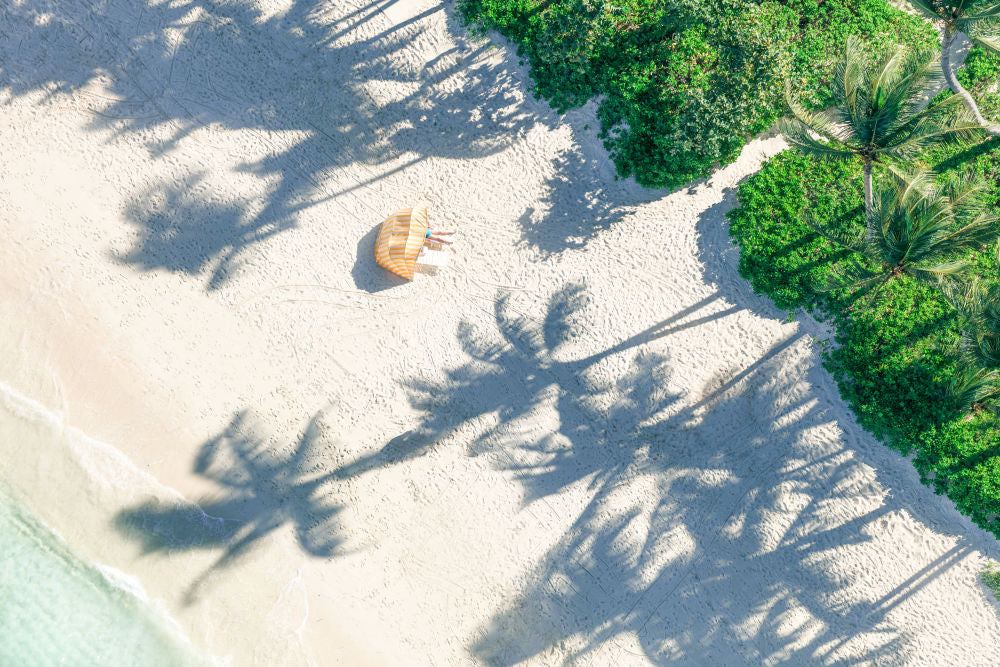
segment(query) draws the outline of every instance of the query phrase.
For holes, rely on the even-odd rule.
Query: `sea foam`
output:
[[[0,479],[0,541],[6,544],[0,570],[0,589],[10,611],[0,617],[0,663],[23,664],[73,657],[74,665],[97,661],[143,658],[143,664],[219,665],[228,663],[198,655],[176,619],[171,616],[162,600],[151,597],[137,577],[106,564],[88,562],[73,550],[65,538],[24,506],[23,494],[14,493],[18,479]],[[63,415],[0,381],[0,437],[16,438],[28,425],[31,439],[41,439],[46,455],[67,456],[85,473],[89,481],[114,490],[118,496],[149,493],[186,505],[193,505],[178,492],[161,484],[151,475],[135,466],[123,452],[68,425]],[[39,443],[7,443],[16,452],[39,457]]]

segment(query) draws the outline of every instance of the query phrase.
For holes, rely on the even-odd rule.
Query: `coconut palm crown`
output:
[[[972,364],[989,369],[1000,370],[1000,286],[994,285],[985,288],[978,280],[960,287],[953,286],[945,290],[945,296],[958,312],[963,323],[962,346],[964,355]]]
[[[996,240],[1000,227],[1000,219],[984,207],[982,199],[985,189],[981,183],[964,180],[936,187],[930,174],[918,171],[890,179],[880,186],[866,215],[864,229],[852,234],[835,233],[814,221],[809,222],[816,231],[840,246],[856,252],[860,257],[841,266],[831,286],[851,289],[878,286],[905,274],[919,281],[938,285],[943,280],[956,277],[966,269],[968,253]]]
[[[965,412],[970,411],[974,413],[982,410],[986,410],[995,414],[1000,413],[1000,406],[995,402],[1000,395],[1000,371],[979,366],[965,362],[960,365],[952,379],[948,390],[960,411]]]
[[[974,42],[991,51],[1000,53],[1000,3],[993,0],[910,0],[911,5],[922,14],[931,20],[943,23],[941,50],[941,60],[944,77],[949,87],[964,103],[978,123],[993,136],[1000,136],[1000,127],[984,119],[975,100],[956,78],[950,61],[952,44],[957,32],[965,33]]]
[[[954,284],[946,287],[943,294],[958,312],[962,326],[960,365],[952,378],[950,392],[962,411],[988,409],[992,412],[999,412],[996,400],[1000,395],[1000,287],[993,285],[985,287],[978,280],[962,285]]]
[[[849,36],[843,58],[838,62],[831,85],[836,106],[822,112],[809,112],[796,103],[789,93],[788,100],[794,119],[779,121],[779,128],[790,143],[805,153],[825,159],[860,158],[863,163],[866,212],[872,209],[872,170],[874,164],[882,164],[894,170],[895,165],[912,158],[928,145],[950,139],[965,139],[975,135],[980,125],[966,114],[950,114],[946,111],[962,104],[958,98],[951,97],[930,106],[926,100],[942,85],[942,72],[936,55],[929,51],[911,52],[900,46],[892,50],[873,66],[866,64],[864,43]]]

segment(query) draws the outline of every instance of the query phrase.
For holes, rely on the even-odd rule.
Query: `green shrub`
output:
[[[892,8],[885,0],[790,0],[550,0],[460,0],[462,16],[484,28],[498,30],[517,44],[519,54],[531,63],[535,94],[549,101],[560,112],[601,95],[599,114],[604,141],[622,176],[634,175],[642,185],[675,188],[707,175],[714,166],[734,160],[747,139],[770,126],[783,111],[783,83],[789,75],[805,100],[821,106],[829,101],[826,82],[849,34],[859,34],[879,46],[895,40],[910,44],[936,45],[936,35],[925,21]]]
[[[758,292],[768,295],[782,308],[807,307],[823,315],[835,326],[837,344],[825,354],[825,363],[862,426],[902,453],[914,453],[914,464],[925,482],[954,501],[959,511],[1000,537],[1000,423],[989,414],[961,415],[947,390],[957,367],[961,325],[955,312],[939,291],[904,277],[889,282],[879,291],[862,298],[816,290],[816,285],[847,256],[839,255],[802,220],[807,196],[814,214],[827,224],[858,225],[862,196],[857,164],[815,161],[788,150],[772,159],[738,188],[739,207],[729,213],[731,237],[741,250],[740,271]],[[996,177],[1000,170],[1000,153],[992,141],[974,148],[955,146],[935,151],[938,163],[946,163],[957,155],[968,155],[940,177],[951,178],[959,165],[990,180],[995,201],[1000,193]],[[994,246],[975,253],[971,274],[988,283],[998,281]]]
[[[646,37],[641,30],[632,31],[626,48],[616,44],[617,58],[610,63],[601,91],[606,96],[599,111],[606,144],[621,176],[634,175],[642,185],[676,187],[704,176],[714,165],[734,160],[747,138],[767,128],[777,117],[788,65],[782,45],[791,35],[794,16],[784,9],[772,4],[755,5],[737,0],[721,0],[703,20],[672,34],[669,41],[661,39],[661,46],[669,46],[668,53],[656,54],[653,47],[659,36]]]
[[[977,44],[972,47],[967,56],[963,67],[956,72],[956,77],[964,87],[974,89],[985,89],[997,83],[1000,76],[1000,54],[989,51]]]
[[[990,561],[985,567],[981,573],[981,578],[983,582],[994,594],[1000,601],[1000,564]]]
[[[956,314],[938,291],[904,276],[889,283],[874,297],[858,300],[850,312],[834,316],[837,346],[828,354],[827,366],[839,384],[842,396],[854,409],[862,426],[904,453],[919,445],[919,434],[957,417],[954,406],[948,399],[947,384],[954,372],[960,332]]]
[[[858,161],[821,162],[792,151],[786,151],[768,162],[760,172],[751,176],[739,189],[740,206],[729,213],[730,233],[741,247],[739,272],[757,292],[770,296],[778,307],[784,309],[826,307],[828,296],[816,290],[831,270],[832,262],[847,255],[804,223],[803,214],[808,200],[818,220],[840,221],[845,231],[863,224],[861,167]]]
[[[799,31],[791,48],[793,74],[803,100],[809,102],[814,109],[830,106],[829,79],[835,61],[841,57],[848,36],[855,35],[866,40],[874,52],[899,44],[921,47],[939,48],[937,36],[925,21],[897,10],[888,2],[877,0],[865,0],[853,3],[839,1],[827,2],[820,0],[789,0],[783,3],[798,15]]]

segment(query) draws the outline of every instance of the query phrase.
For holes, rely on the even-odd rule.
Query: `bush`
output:
[[[981,573],[981,578],[984,584],[991,590],[998,600],[1000,600],[1000,564],[990,561],[986,566]]]
[[[862,426],[902,453],[915,453],[914,461],[923,481],[952,499],[961,512],[1000,538],[1000,423],[987,413],[967,417],[960,413],[946,390],[956,370],[961,331],[957,314],[938,291],[903,276],[890,282],[879,293],[851,301],[845,294],[821,292],[815,287],[848,253],[839,253],[802,221],[807,187],[814,214],[828,224],[846,229],[859,223],[862,195],[856,163],[815,161],[788,150],[773,158],[738,188],[739,207],[730,212],[730,235],[741,250],[740,272],[753,286],[783,308],[806,307],[824,315],[835,327],[837,344],[825,354],[825,363]],[[973,149],[960,146],[937,150],[941,165],[960,154],[966,158],[951,161],[989,179],[995,201],[1000,195],[996,177],[1000,170],[1000,153],[991,140]],[[994,247],[976,253],[971,274],[990,282],[998,280]],[[944,171],[942,178],[954,177],[954,172]]]
[[[769,127],[783,111],[783,84],[789,75],[805,100],[821,106],[829,102],[826,82],[849,34],[865,36],[878,46],[898,40],[910,44],[936,45],[936,35],[926,22],[890,7],[884,0],[789,0],[561,0],[459,0],[463,17],[485,28],[496,29],[517,43],[519,54],[531,63],[536,93],[561,112],[602,95],[599,113],[604,141],[622,176],[634,175],[642,185],[675,188],[707,175],[715,165],[733,161],[748,138]]]
[[[980,90],[986,89],[997,83],[1000,76],[1000,54],[989,51],[977,44],[969,52],[963,66],[956,72],[956,76],[962,85],[968,88]]]
[[[784,309],[804,308],[810,310],[825,307],[828,296],[816,289],[829,274],[833,262],[848,254],[811,230],[804,222],[803,215],[808,200],[817,219],[840,222],[844,229],[863,224],[863,211],[859,204],[863,198],[860,161],[844,161],[824,163],[788,150],[773,159],[759,172],[747,180],[739,189],[740,206],[729,213],[730,233],[741,247],[739,274],[750,282],[756,292],[770,296],[778,307]]]

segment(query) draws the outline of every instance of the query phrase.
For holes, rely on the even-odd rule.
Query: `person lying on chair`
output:
[[[428,240],[444,244],[451,245],[453,242],[442,237],[453,235],[455,231],[450,231],[428,228],[425,237],[426,240]]]

